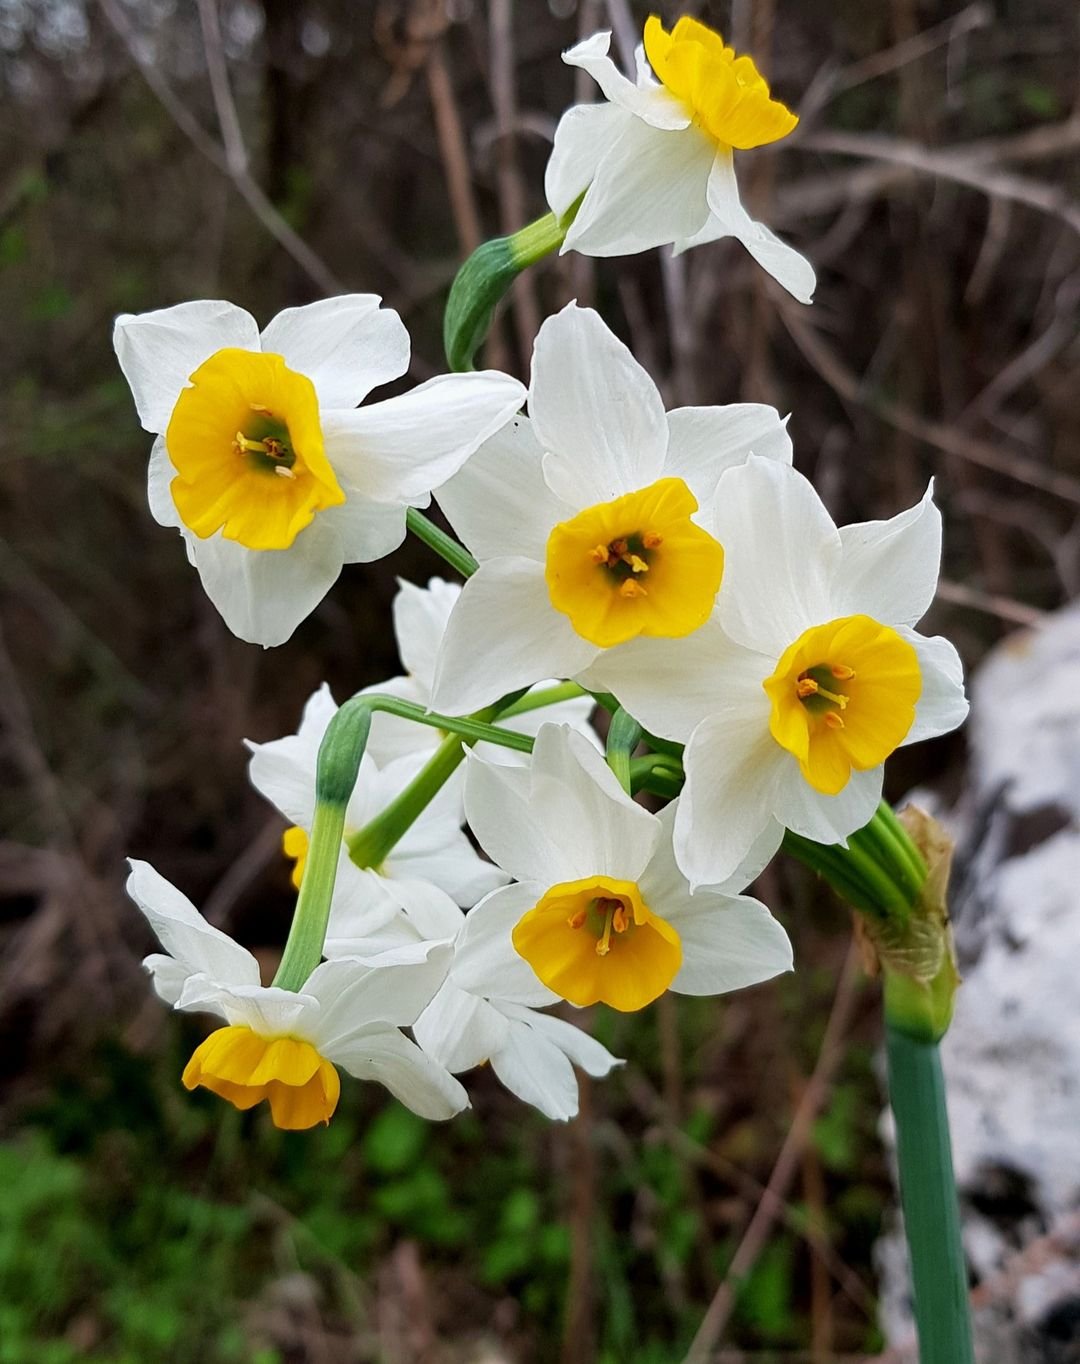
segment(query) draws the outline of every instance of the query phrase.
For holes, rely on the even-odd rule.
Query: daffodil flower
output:
[[[674,830],[679,864],[693,884],[710,884],[729,875],[754,843],[766,852],[777,849],[786,828],[818,843],[840,843],[870,820],[881,798],[884,760],[898,747],[942,734],[961,724],[967,712],[960,659],[949,640],[921,635],[913,628],[932,604],[941,554],[941,517],[928,492],[919,504],[890,520],[836,527],[810,483],[790,467],[754,457],[725,475],[717,489],[715,523],[727,550],[724,587],[712,622],[679,647],[660,650],[641,640],[627,646],[609,680],[623,704],[652,732],[688,743],[684,757],[687,777]],[[606,660],[591,681],[604,686]]]
[[[574,678],[607,651],[640,635],[668,641],[692,635],[712,614],[723,571],[724,551],[712,523],[713,495],[723,471],[744,461],[750,452],[790,462],[791,444],[777,411],[757,404],[666,410],[652,379],[594,311],[570,305],[541,326],[535,345],[527,418],[518,417],[477,452],[459,474],[437,493],[440,505],[479,563],[450,616],[435,672],[432,703],[442,713],[465,713],[549,675]]]
[[[487,897],[466,915],[446,897],[404,910],[371,938],[328,938],[327,955],[370,956],[425,943],[450,943],[454,954],[447,978],[413,1026],[413,1034],[424,1051],[453,1074],[460,1074],[487,1062],[507,1089],[554,1120],[567,1120],[577,1115],[579,1094],[574,1065],[599,1079],[620,1063],[607,1049],[574,1024],[540,1011],[560,998],[540,982],[530,965],[515,951],[511,934],[519,912],[513,901],[500,900],[497,895]]]
[[[399,579],[399,589],[391,608],[398,651],[407,674],[365,688],[362,694],[388,694],[430,708],[436,660],[452,610],[461,595],[462,585],[435,577],[423,588]],[[381,766],[408,755],[432,754],[443,737],[437,729],[384,712],[374,714],[366,752]],[[569,723],[599,742],[588,720],[595,705],[591,696],[575,697],[495,721],[495,725],[532,736],[543,722]],[[492,761],[519,762],[522,756],[513,749],[482,743],[476,746]],[[551,679],[537,683],[537,689],[552,685]]]
[[[462,828],[461,774],[451,777],[378,867],[359,866],[350,858],[349,838],[389,805],[419,771],[427,755],[422,752],[408,754],[381,767],[365,751],[356,785],[348,804],[335,885],[330,934],[357,936],[375,931],[400,909],[424,904],[443,893],[459,904],[470,906],[507,879],[500,871],[477,855]],[[306,703],[298,733],[262,744],[249,743],[252,754],[248,772],[253,785],[292,823],[282,839],[285,853],[295,860],[294,885],[301,883],[316,800],[316,775],[320,743],[338,707],[325,683]]]
[[[145,862],[132,861],[127,891],[149,922],[165,951],[145,958],[159,997],[177,1009],[215,1014],[225,1021],[198,1046],[182,1073],[185,1088],[205,1087],[243,1111],[266,1100],[276,1127],[299,1131],[330,1120],[340,1097],[339,1067],[359,1079],[378,1082],[421,1117],[445,1120],[469,1105],[462,1085],[399,1030],[420,1016],[444,980],[451,954],[447,947],[430,943],[407,947],[369,960],[341,959],[318,965],[299,992],[262,986],[256,957],[205,920],[188,899]]]
[[[564,219],[580,201],[561,248],[595,256],[628,255],[673,242],[676,252],[729,235],[739,240],[758,263],[798,300],[809,303],[816,283],[810,262],[749,216],[739,200],[733,154],[774,142],[793,131],[798,118],[772,96],[750,57],[736,55],[714,31],[692,18],[682,17],[669,34],[654,15],[646,23],[635,83],[622,74],[609,57],[610,33],[597,33],[563,54],[563,61],[587,72],[598,84],[606,102],[573,106],[559,121],[544,184],[551,211]]]
[[[699,890],[694,896],[674,860],[671,837],[674,806],[658,817],[630,800],[599,753],[580,735],[564,726],[544,725],[538,734],[530,767],[496,766],[473,753],[468,760],[465,798],[469,822],[481,846],[517,883],[493,892],[484,903],[485,940],[494,943],[493,960],[498,960],[500,928],[542,983],[560,997],[580,1007],[602,1001],[621,1011],[639,1010],[669,989],[685,994],[714,995],[764,980],[791,968],[791,946],[782,927],[758,900],[728,892],[747,883],[739,872],[723,887]],[[486,968],[478,950],[477,979],[490,978],[494,967]]]
[[[115,321],[114,345],[144,428],[157,435],[149,467],[149,503],[157,522],[180,530],[207,593],[235,635],[266,647],[283,643],[330,589],[345,563],[373,561],[391,552],[404,540],[406,507],[428,505],[430,490],[457,471],[470,454],[520,408],[524,391],[516,380],[495,372],[439,376],[401,396],[358,407],[372,389],[404,374],[409,364],[409,336],[397,314],[372,294],[329,299],[279,313],[262,332],[245,310],[223,301],[196,301]]]

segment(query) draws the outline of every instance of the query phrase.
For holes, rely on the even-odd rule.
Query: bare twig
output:
[[[1038,609],[999,594],[989,593],[942,577],[938,582],[937,595],[940,600],[993,615],[1004,621],[1027,627],[1034,626],[1046,619],[1046,613]]]
[[[798,1171],[804,1147],[810,1136],[813,1123],[826,1099],[833,1077],[845,1053],[844,1041],[851,1021],[858,993],[859,949],[853,940],[843,967],[815,1069],[807,1084],[761,1200],[732,1258],[725,1277],[716,1292],[686,1355],[685,1364],[706,1364],[722,1334],[734,1307],[739,1286],[756,1262],[765,1245],[774,1223],[783,1213],[785,1196]]]
[[[234,149],[233,156],[201,126],[141,47],[138,38],[119,0],[99,0],[99,5],[149,87],[180,130],[203,156],[229,179],[257,219],[304,271],[318,288],[328,295],[345,292],[345,287],[317,253],[293,230],[252,178],[246,167],[246,151],[242,152],[243,167],[233,163],[238,156]],[[211,84],[220,123],[224,109],[230,137],[239,136],[239,124],[227,83],[223,91],[211,75]],[[207,50],[208,69],[211,65],[209,44]],[[204,0],[200,0],[200,12],[205,6]],[[224,94],[225,104],[218,103]],[[222,136],[226,135],[223,121]]]

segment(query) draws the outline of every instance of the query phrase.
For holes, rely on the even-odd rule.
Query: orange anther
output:
[[[618,934],[624,933],[630,926],[631,922],[630,915],[624,903],[620,902],[613,914],[612,921],[613,930]]]
[[[824,721],[827,726],[833,729],[841,729],[845,727],[845,723],[838,712],[831,711],[824,714]]]
[[[568,925],[573,929],[580,929],[585,923],[587,916],[587,911],[584,909],[579,909],[570,916],[567,921]]]
[[[833,677],[841,681],[846,681],[854,679],[855,675],[855,671],[846,665],[840,664],[836,664],[829,667]]]
[[[653,550],[659,547],[663,542],[663,538],[659,533],[648,531],[643,533],[641,538],[643,546],[646,550]]]
[[[797,680],[796,687],[796,694],[801,699],[805,699],[818,693],[819,689],[818,683],[812,678],[808,677],[802,677]]]
[[[621,585],[619,589],[620,595],[625,598],[630,599],[647,596],[648,594],[646,589],[634,579],[628,578]]]

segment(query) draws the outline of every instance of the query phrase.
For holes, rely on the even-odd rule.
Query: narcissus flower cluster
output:
[[[879,813],[884,763],[898,747],[954,729],[966,715],[960,659],[950,642],[915,629],[936,594],[942,520],[931,495],[889,520],[838,526],[794,461],[787,415],[754,402],[666,409],[655,381],[595,311],[571,303],[540,326],[527,385],[492,370],[440,376],[398,396],[367,403],[370,391],[406,374],[410,342],[399,317],[372,295],[357,294],[283,311],[260,333],[250,314],[227,302],[193,302],[116,321],[115,345],[143,426],[156,435],[148,473],[151,514],[180,533],[208,594],[237,636],[267,646],[285,642],[349,564],[385,557],[413,530],[466,580],[399,584],[392,621],[404,672],[336,701],[325,685],[309,698],[295,732],[250,743],[250,782],[282,815],[281,887],[290,881],[298,902],[276,977],[264,981],[254,955],[211,924],[146,862],[134,862],[127,888],[163,947],[145,962],[165,1003],[216,1017],[181,1076],[244,1110],[264,1102],[278,1127],[302,1130],[332,1118],[344,1072],[380,1084],[422,1116],[445,1119],[466,1106],[484,1063],[507,1090],[554,1120],[577,1114],[578,1070],[604,1078],[620,1061],[588,1033],[592,1007],[641,1011],[668,992],[706,997],[761,984],[794,966],[786,928],[748,889],[789,833],[842,859]],[[546,179],[551,243],[603,257],[732,236],[797,299],[810,300],[812,266],[741,208],[734,158],[785,138],[797,123],[753,65],[695,19],[649,19],[633,82],[608,58],[609,34],[594,34],[564,56],[595,79],[604,101],[570,108],[559,123]],[[454,535],[420,514],[435,498]]]

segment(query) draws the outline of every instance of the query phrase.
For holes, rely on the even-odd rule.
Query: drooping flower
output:
[[[608,650],[641,635],[668,641],[693,634],[712,614],[723,571],[723,550],[712,523],[713,495],[723,471],[744,461],[750,452],[790,462],[791,444],[777,411],[754,403],[667,412],[650,377],[594,311],[571,305],[543,323],[535,343],[527,419],[520,416],[484,445],[437,495],[441,506],[480,564],[452,612],[436,666],[433,706],[446,714],[469,711],[549,675],[574,678]]]
[[[377,867],[356,864],[351,855],[350,840],[401,793],[426,760],[426,752],[410,753],[381,766],[365,751],[355,788],[347,806],[344,833],[337,871],[330,928],[331,936],[370,934],[403,907],[429,901],[435,888],[460,905],[471,905],[507,879],[499,870],[478,856],[464,832],[460,774],[453,775]],[[253,785],[292,823],[283,838],[284,852],[295,860],[294,885],[301,882],[316,801],[316,773],[320,743],[338,707],[325,683],[306,703],[298,733],[262,744],[248,743],[252,753],[248,772]]]
[[[329,590],[345,563],[370,561],[388,554],[404,540],[406,507],[427,505],[431,489],[453,474],[484,439],[501,428],[520,406],[525,392],[517,381],[497,372],[440,376],[399,397],[359,407],[372,389],[404,374],[409,364],[409,337],[398,315],[373,295],[355,294],[284,310],[261,332],[248,312],[224,301],[195,301],[148,313],[120,316],[114,326],[114,347],[135,399],[142,426],[157,436],[149,464],[150,511],[161,524],[179,529],[206,591],[234,634],[267,647],[284,642]]]
[[[809,303],[816,283],[812,265],[763,225],[752,220],[740,203],[733,154],[780,140],[794,129],[798,118],[771,96],[767,84],[749,56],[737,56],[714,31],[693,18],[681,17],[669,34],[654,15],[645,24],[643,49],[639,49],[636,83],[622,75],[608,55],[611,34],[601,31],[564,53],[562,60],[587,72],[602,90],[605,102],[573,106],[559,121],[545,179],[546,196],[552,211],[562,219],[579,203],[561,248],[595,256],[629,255],[673,242],[676,252],[729,235],[740,241],[757,262],[797,299]]]
[[[461,585],[434,577],[424,589],[401,579],[392,607],[394,628],[400,658],[408,673],[364,689],[365,693],[387,693],[430,709],[436,659],[452,610],[461,595]],[[366,750],[380,767],[406,755],[424,754],[429,756],[444,738],[438,729],[379,711],[374,715]],[[589,695],[514,714],[493,723],[521,734],[535,735],[541,722],[568,723],[596,739],[589,721],[595,703]],[[476,746],[492,761],[517,762],[521,756],[514,750],[483,742]],[[550,681],[541,681],[533,691],[551,685]]]
[[[754,458],[724,475],[716,495],[716,524],[727,551],[725,582],[713,620],[690,640],[662,652],[641,640],[627,646],[616,674],[605,680],[606,661],[595,670],[594,686],[610,681],[621,702],[654,733],[688,743],[684,757],[687,776],[674,833],[679,864],[693,884],[711,884],[729,875],[755,842],[767,853],[778,848],[785,828],[820,843],[840,843],[871,819],[881,797],[884,760],[898,747],[947,732],[962,723],[967,711],[960,658],[949,640],[921,635],[913,628],[929,607],[936,589],[941,549],[941,517],[928,492],[921,503],[892,519],[836,527],[810,483],[790,467]]]
[[[461,1084],[399,1030],[414,1022],[440,988],[450,960],[449,948],[428,942],[367,960],[344,958],[318,965],[299,992],[262,986],[255,956],[205,920],[188,899],[145,862],[132,861],[126,890],[148,920],[165,951],[145,958],[159,997],[179,1010],[216,1014],[225,1021],[197,1047],[182,1075],[185,1088],[205,1087],[244,1111],[266,1100],[276,1127],[299,1131],[330,1121],[341,1093],[338,1066],[359,1079],[378,1082],[421,1117],[445,1120],[469,1105]]]
[[[623,1012],[640,1009],[669,989],[685,994],[716,994],[764,980],[791,968],[791,947],[784,930],[759,901],[730,892],[747,883],[739,871],[723,886],[694,893],[676,865],[671,843],[675,806],[656,817],[627,797],[601,755],[582,737],[564,726],[542,726],[528,767],[498,766],[471,754],[466,778],[466,807],[471,827],[484,850],[519,883],[493,892],[484,903],[491,925],[508,927],[514,948],[551,991],[579,1007],[602,1001]]]
[[[432,941],[452,944],[454,956],[445,982],[412,1027],[417,1041],[430,1056],[453,1074],[460,1074],[486,1062],[510,1091],[554,1120],[568,1120],[578,1113],[578,1090],[574,1065],[600,1079],[620,1062],[605,1048],[576,1025],[541,1011],[559,998],[541,982],[527,962],[514,949],[511,934],[521,910],[513,897],[488,896],[466,915],[446,897],[404,910],[372,937],[327,939],[326,953],[364,956]]]

